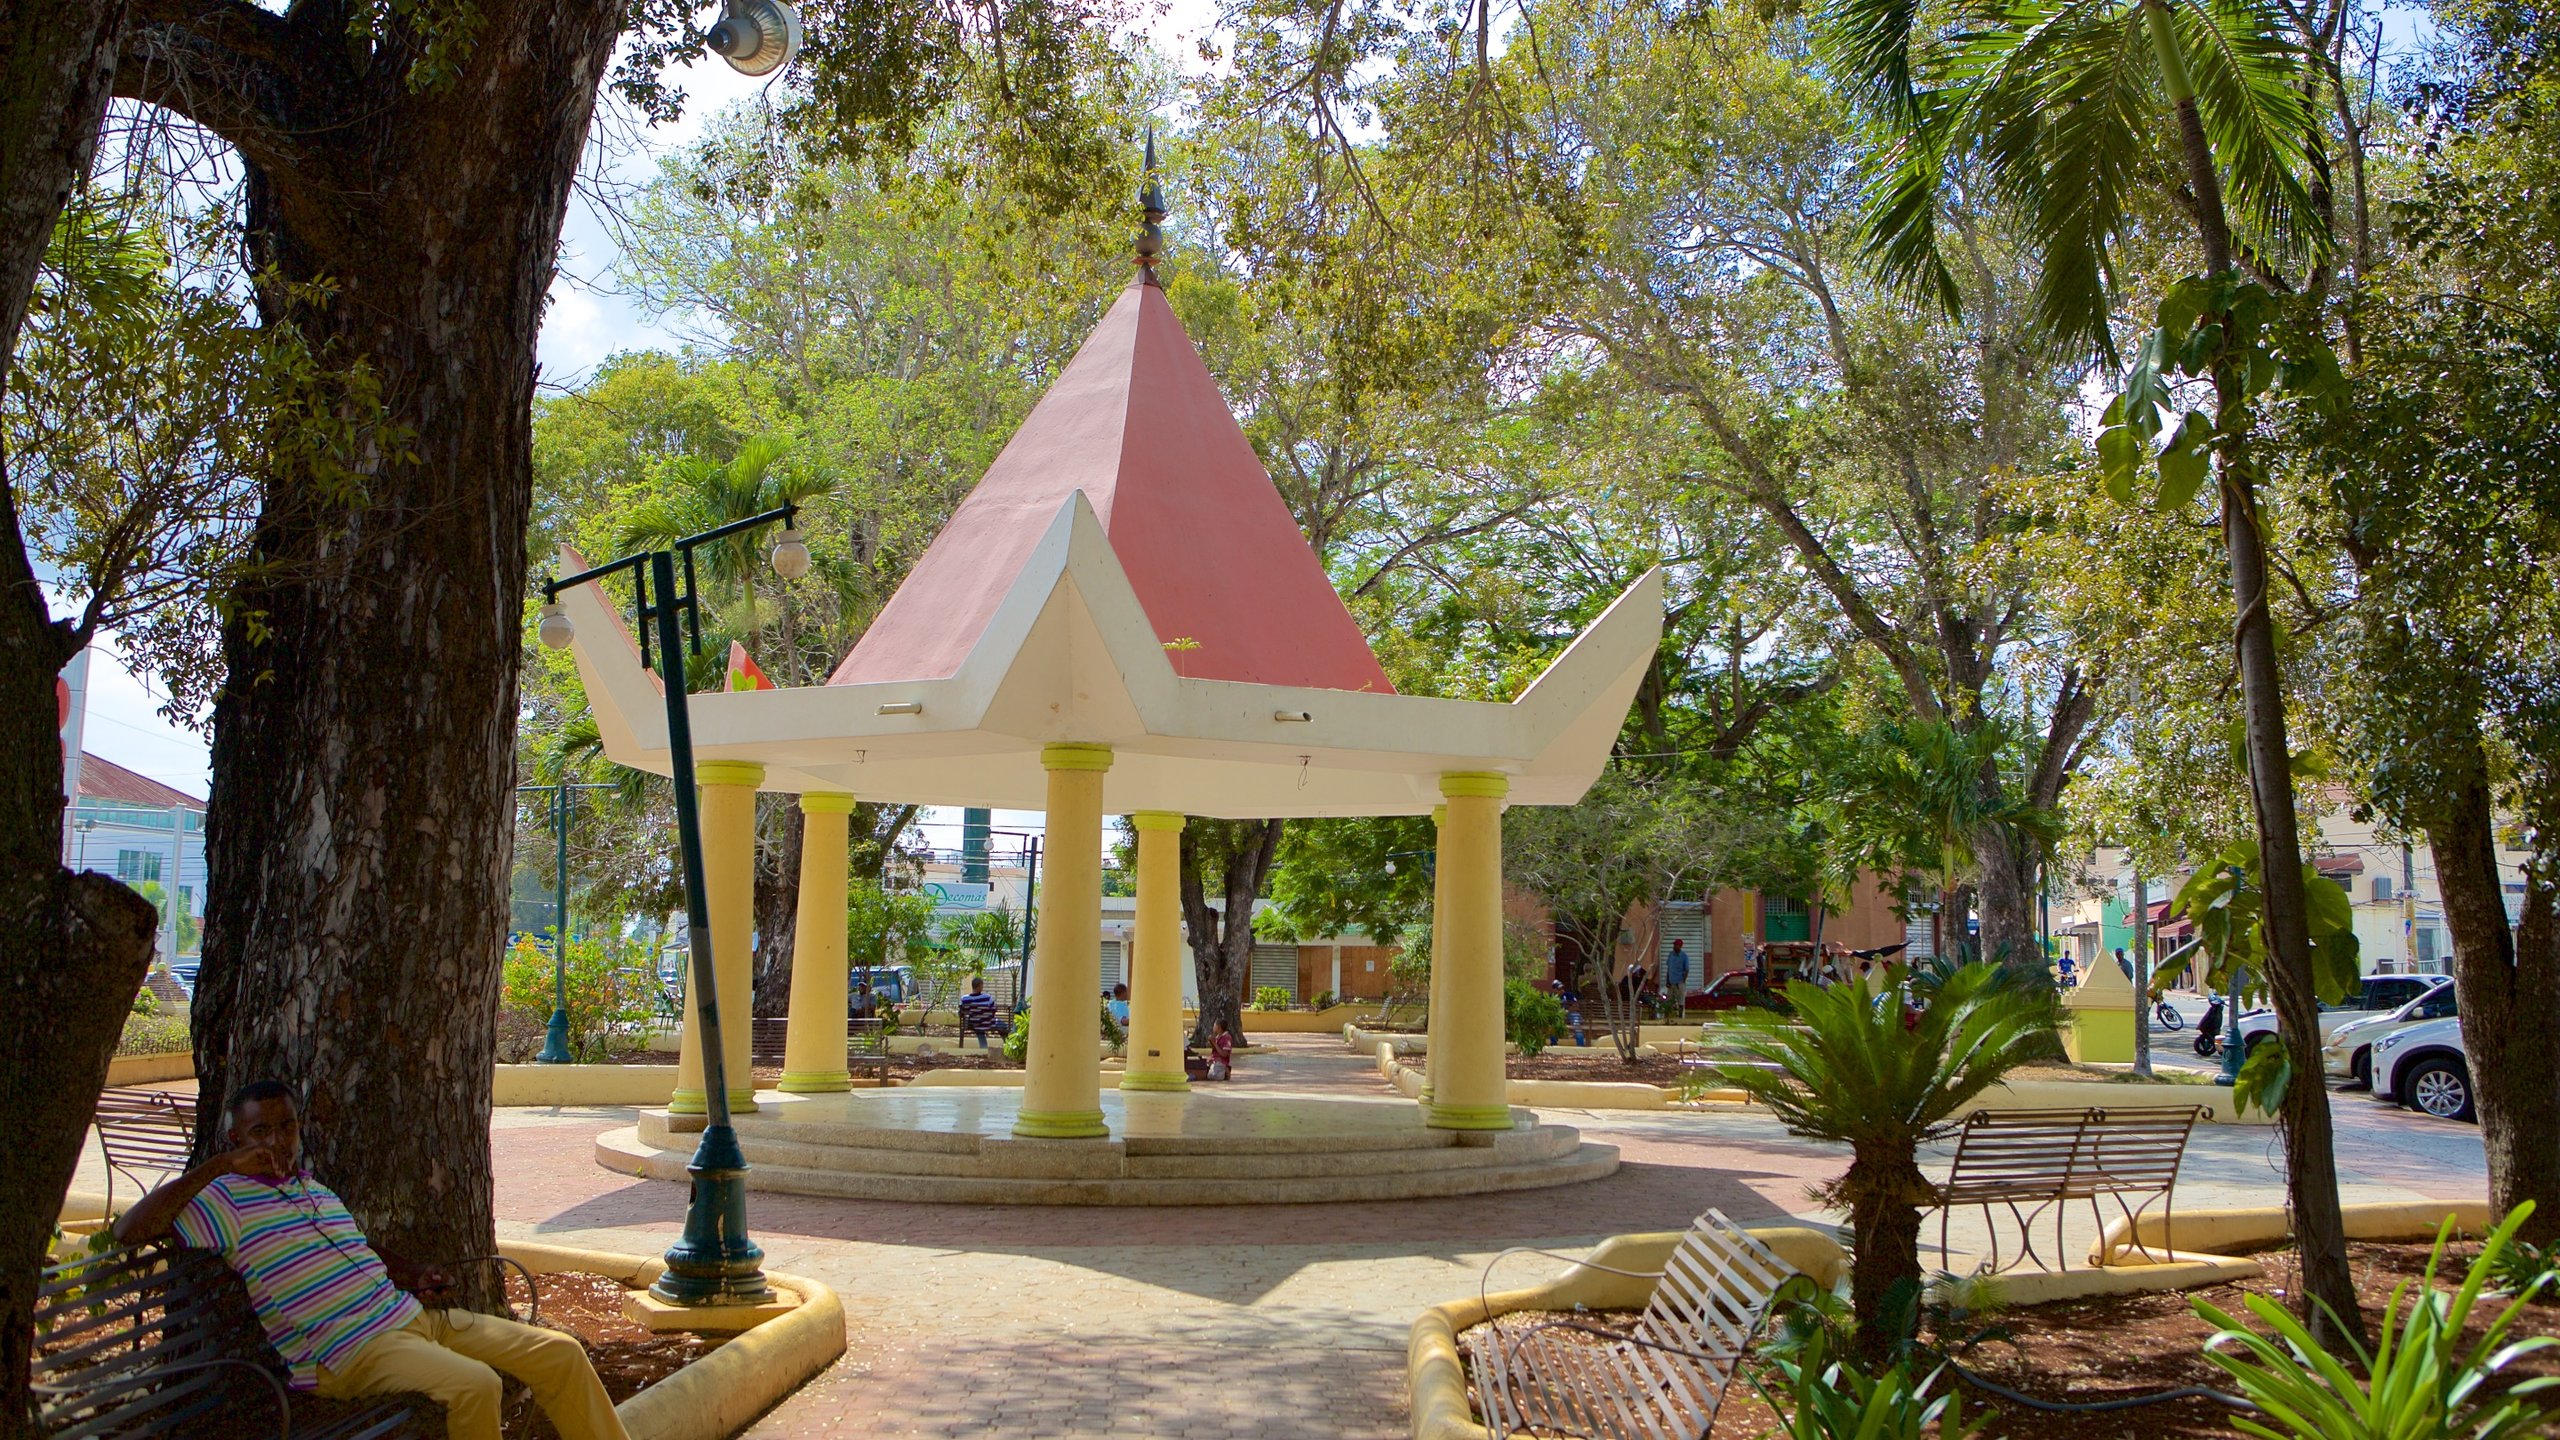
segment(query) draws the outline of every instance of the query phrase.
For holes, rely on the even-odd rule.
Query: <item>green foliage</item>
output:
[[[1308,939],[1360,932],[1382,945],[1394,944],[1412,926],[1428,917],[1432,898],[1432,859],[1436,837],[1428,816],[1367,819],[1302,820],[1285,827],[1269,883],[1270,919],[1277,933]]]
[[[2194,922],[2208,963],[2208,984],[2215,990],[2227,989],[2234,975],[2264,976],[2267,960],[2261,904],[2259,850],[2255,840],[2241,838],[2192,875],[2175,896],[2174,911]],[[2306,862],[2302,867],[2314,981],[2322,1000],[2339,1001],[2359,984],[2359,945],[2346,891]],[[2289,1048],[2277,1043],[2251,1047],[2235,1083],[2234,1107],[2274,1113],[2293,1078]]]
[[[569,1050],[578,1063],[597,1063],[617,1050],[637,1044],[655,1026],[657,983],[648,972],[595,939],[572,940],[567,945],[565,960]],[[555,1002],[555,969],[550,949],[530,937],[519,938],[504,960],[500,1006],[501,1062],[526,1064],[539,1052]]]
[[[2200,492],[2213,455],[2245,439],[2253,401],[2277,393],[2303,407],[2324,411],[2333,407],[2345,388],[2336,357],[2321,334],[2290,322],[2282,301],[2262,284],[2227,274],[2181,280],[2158,303],[2157,327],[2142,345],[2124,375],[2124,387],[2105,409],[2097,447],[2104,487],[2120,504],[2134,504],[2148,474],[2158,477],[2151,501],[2164,512],[2181,509]],[[2224,420],[2182,407],[2176,381],[2224,378],[2219,401]]]
[[[1838,771],[1835,791],[1816,808],[1825,837],[1827,886],[1835,896],[1847,896],[1862,875],[1927,875],[1942,894],[1960,887],[1974,871],[1980,837],[1995,826],[2018,837],[2021,848],[2049,846],[2059,835],[2058,817],[2024,800],[2006,785],[1984,780],[2001,775],[2011,747],[2004,728],[1995,721],[1965,728],[1933,721],[1884,721],[1858,738]]]
[[[1027,1001],[1016,1011],[1010,1027],[1001,1044],[1001,1052],[1008,1062],[1017,1065],[1025,1063],[1030,1039],[1031,1004]],[[1111,1016],[1107,1003],[1100,1006],[1099,1026],[1102,1043],[1115,1050],[1126,1044],[1126,1030]]]
[[[1523,1056],[1534,1056],[1564,1035],[1568,1029],[1568,1016],[1561,1002],[1552,994],[1530,982],[1519,978],[1507,978],[1504,987],[1504,1014],[1506,1039],[1517,1046]]]
[[[2529,1299],[2539,1304],[2560,1303],[2560,1247],[2537,1246],[2520,1240],[2512,1240],[2496,1257],[2490,1268],[2495,1293]]]
[[[1846,1360],[1831,1360],[1834,1343],[1825,1330],[1816,1327],[1791,1352],[1770,1358],[1766,1375],[1754,1373],[1752,1383],[1783,1422],[1773,1434],[1788,1440],[1921,1440],[1925,1436],[1961,1440],[1980,1432],[1986,1421],[1982,1418],[1967,1419],[1953,1385],[1939,1385],[1946,1372],[1936,1369],[1914,1382],[1906,1366],[1897,1364],[1874,1376]]]
[[[2373,1350],[2347,1339],[2347,1355],[2336,1354],[2315,1338],[2302,1320],[2266,1296],[2248,1295],[2245,1306],[2266,1334],[2204,1299],[2193,1301],[2196,1314],[2218,1327],[2205,1353],[2262,1412],[2232,1417],[2235,1428],[2266,1440],[2498,1440],[2546,1432],[2560,1412],[2541,1398],[2560,1386],[2560,1377],[2537,1377],[2501,1391],[2490,1384],[2506,1366],[2525,1356],[2560,1344],[2550,1337],[2507,1338],[2517,1319],[2543,1283],[2538,1278],[2482,1322],[2476,1340],[2464,1336],[2513,1236],[2533,1209],[2529,1201],[2507,1217],[2487,1239],[2456,1290],[2447,1295],[2434,1284],[2453,1226],[2446,1220],[2421,1278],[2399,1283],[2379,1318]]]
[[[157,998],[147,985],[137,991],[130,1008],[132,1014],[146,1016],[154,1014],[159,1007]]]
[[[1254,990],[1249,1008],[1262,1011],[1286,1010],[1291,1004],[1289,991],[1283,987],[1271,986],[1260,986]]]
[[[127,1017],[115,1053],[120,1056],[165,1054],[187,1052],[193,1049],[188,1012],[181,1008],[161,1013],[134,1012]]]
[[[913,889],[891,888],[876,881],[852,883],[848,888],[847,926],[850,965],[857,968],[879,967],[901,959],[911,964],[924,957],[934,936],[934,906],[931,897]]]
[[[1332,1008],[1338,999],[1332,990],[1324,990],[1316,993],[1309,1003],[1309,1009],[1320,1012]]]

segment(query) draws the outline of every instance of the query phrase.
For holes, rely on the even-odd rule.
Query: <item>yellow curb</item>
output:
[[[192,1053],[183,1051],[115,1057],[111,1059],[104,1084],[110,1088],[174,1080],[195,1078],[195,1061]]]
[[[2094,1263],[2110,1263],[2126,1255],[2175,1248],[2198,1258],[2219,1259],[2219,1252],[2274,1247],[2291,1238],[2290,1213],[2280,1206],[2179,1209],[2169,1216],[2145,1213],[2138,1227],[2129,1227],[2121,1215],[2109,1221],[2091,1255]],[[2451,1217],[2457,1230],[2480,1236],[2495,1227],[2496,1218],[2486,1201],[2361,1202],[2342,1206],[2343,1228],[2349,1240],[2431,1242],[2446,1219]]]
[[[847,1348],[845,1317],[841,1301],[830,1288],[814,1280],[768,1271],[768,1283],[799,1296],[799,1305],[787,1313],[723,1343],[702,1358],[618,1405],[615,1410],[631,1440],[725,1440],[833,1363]],[[626,1284],[646,1285],[664,1268],[656,1258],[503,1240],[499,1250],[538,1273],[575,1269],[608,1275]]]

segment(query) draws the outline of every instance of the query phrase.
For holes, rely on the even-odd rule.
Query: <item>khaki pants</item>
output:
[[[624,1430],[580,1342],[569,1334],[468,1311],[430,1309],[401,1329],[383,1333],[362,1346],[341,1369],[320,1368],[316,1391],[325,1398],[343,1399],[402,1392],[423,1393],[445,1406],[449,1440],[500,1440],[501,1371],[526,1383],[564,1440],[628,1440]]]

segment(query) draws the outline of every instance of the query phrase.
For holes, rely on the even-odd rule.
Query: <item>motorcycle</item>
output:
[[[2166,999],[2155,1002],[2154,1015],[2154,1022],[2159,1028],[2172,1032],[2181,1031],[2185,1026],[2184,1018]]]
[[[2218,995],[2210,998],[2203,1017],[2198,1021],[2198,1033],[2193,1043],[2194,1053],[2200,1057],[2212,1057],[2218,1053],[2225,1009],[2225,999]]]

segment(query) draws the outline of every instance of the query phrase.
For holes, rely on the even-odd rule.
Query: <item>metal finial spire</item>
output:
[[[1139,198],[1145,217],[1145,224],[1137,245],[1137,257],[1145,284],[1159,284],[1154,269],[1162,258],[1163,240],[1161,225],[1167,213],[1157,175],[1158,169],[1151,125],[1146,131],[1144,157],[1144,185]]]

